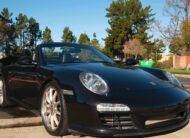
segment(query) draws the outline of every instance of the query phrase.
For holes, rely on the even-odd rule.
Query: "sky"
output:
[[[96,31],[97,37],[100,41],[101,45],[104,45],[104,41],[101,39],[107,36],[106,28],[109,28],[108,20],[105,15],[106,15],[106,7],[107,9],[113,0],[0,0],[0,12],[3,8],[8,7],[9,11],[13,13],[13,17],[16,17],[19,13],[23,13],[30,17],[34,17],[40,24],[40,30],[44,30],[47,25],[52,31],[52,37],[55,42],[61,41],[61,35],[62,37],[64,27],[68,26],[78,38],[81,33],[87,33],[92,40],[94,31],[95,33]],[[150,5],[153,9],[153,13],[155,13],[155,19],[161,21],[162,24],[167,25],[169,19],[163,15],[163,11],[165,0],[141,0],[143,7]],[[158,33],[154,33],[154,38],[159,37]]]

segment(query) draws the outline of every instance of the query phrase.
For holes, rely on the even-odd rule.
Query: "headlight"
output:
[[[97,94],[104,95],[106,95],[108,93],[108,89],[109,89],[106,82],[98,75],[93,73],[81,72],[83,73],[80,73],[79,77],[82,84],[89,90]]]
[[[168,78],[171,83],[172,81],[172,83],[177,85],[181,87],[182,85],[178,79],[172,74],[168,72],[165,72],[166,77]]]

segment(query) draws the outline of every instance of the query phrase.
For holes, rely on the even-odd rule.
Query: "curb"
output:
[[[190,75],[188,74],[174,74],[176,73],[172,74],[176,76],[176,77],[189,78],[190,78]]]
[[[22,127],[37,126],[43,125],[42,124],[41,117],[31,117],[29,118],[20,118],[4,119],[0,119],[0,129],[9,128]]]

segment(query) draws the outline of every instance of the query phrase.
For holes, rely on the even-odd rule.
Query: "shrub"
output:
[[[171,57],[170,56],[169,60],[167,60],[163,62],[155,62],[153,65],[154,68],[169,69],[173,67],[173,58]]]
[[[153,64],[153,68],[162,68],[162,67],[161,63],[157,62],[154,62]]]

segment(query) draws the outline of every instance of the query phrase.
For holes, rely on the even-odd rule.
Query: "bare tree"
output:
[[[181,34],[180,29],[181,23],[185,21],[189,21],[189,16],[190,0],[166,0],[166,2],[165,6],[163,10],[164,11],[164,15],[168,16],[170,19],[170,21],[168,25],[166,26],[161,26],[161,25],[160,21],[156,21],[155,24],[157,31],[159,31],[160,32],[162,37],[168,42],[170,42]]]
[[[123,51],[125,55],[134,55],[136,60],[137,58],[138,55],[143,56],[145,54],[146,50],[145,48],[140,41],[141,40],[139,40],[135,38],[133,39],[131,39],[125,43]]]

